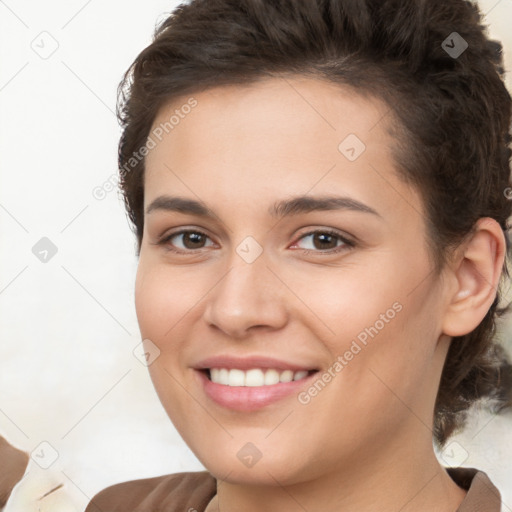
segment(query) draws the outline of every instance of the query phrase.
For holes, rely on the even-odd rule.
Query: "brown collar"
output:
[[[501,508],[501,496],[499,491],[490,480],[486,473],[473,468],[467,468],[460,467],[456,468],[446,468],[449,475],[457,485],[467,491],[466,496],[459,507],[456,512],[500,512]]]

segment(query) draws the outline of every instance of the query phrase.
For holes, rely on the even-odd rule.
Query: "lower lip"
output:
[[[207,396],[217,404],[230,409],[241,411],[252,411],[257,410],[294,394],[298,394],[301,389],[308,385],[318,372],[313,373],[307,377],[294,381],[265,386],[234,386],[224,385],[212,382],[203,371],[196,370]]]

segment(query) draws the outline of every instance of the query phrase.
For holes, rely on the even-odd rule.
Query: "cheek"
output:
[[[343,371],[345,378],[337,384],[346,392],[357,392],[361,415],[366,411],[379,411],[383,418],[409,416],[411,410],[428,422],[428,411],[424,408],[431,390],[435,387],[435,369],[433,364],[437,338],[435,293],[430,289],[408,294],[403,292],[392,305],[382,302],[380,307],[368,309],[372,314],[366,317],[365,323],[359,324],[357,334],[351,338],[355,344],[347,354],[351,360]],[[352,355],[352,351],[358,354]]]
[[[187,417],[186,411],[183,407],[187,402],[182,385],[182,377],[177,374],[176,369],[180,364],[182,349],[176,341],[183,337],[183,329],[187,323],[180,321],[190,309],[188,302],[184,300],[180,282],[173,278],[172,273],[165,266],[152,263],[141,257],[137,271],[135,286],[135,305],[137,318],[142,339],[151,341],[160,351],[158,357],[148,366],[148,370],[160,400],[173,422]]]
[[[141,261],[138,268],[135,285],[135,305],[137,318],[142,337],[144,338],[155,339],[160,337],[159,333],[162,329],[167,317],[163,314],[166,309],[173,310],[165,306],[167,299],[164,292],[165,289],[158,278],[157,272],[151,271]]]
[[[193,284],[194,280],[185,279],[179,271],[171,272],[169,268],[164,265],[151,264],[141,259],[137,271],[135,286],[135,305],[137,317],[142,336],[148,338],[154,338],[160,342],[172,336],[172,331],[198,301],[201,296],[200,290]]]
[[[375,373],[396,390],[403,389],[409,383],[415,382],[427,372],[437,339],[436,324],[438,315],[435,290],[426,282],[418,287],[418,276],[426,273],[421,265],[412,261],[407,265],[396,258],[391,259],[381,258],[379,265],[340,269],[336,279],[332,268],[330,274],[309,280],[301,284],[300,293],[308,307],[316,316],[308,312],[304,318],[310,318],[316,327],[315,332],[327,347],[333,364],[341,357],[341,364],[336,367],[345,377],[336,381],[347,388],[360,387],[374,392],[386,386],[377,379]]]
[[[318,338],[331,347],[331,352],[338,354],[345,351],[352,340],[358,337],[364,343],[365,339],[370,339],[367,331],[375,332],[375,323],[379,332],[390,331],[389,326],[400,314],[396,309],[401,309],[406,293],[402,282],[388,278],[390,271],[382,272],[374,266],[360,264],[336,269],[330,267],[324,272],[303,277],[299,280],[295,279],[291,271],[288,275],[283,271],[284,281],[293,283],[294,294],[299,300],[290,295],[289,307],[291,314],[309,323]]]

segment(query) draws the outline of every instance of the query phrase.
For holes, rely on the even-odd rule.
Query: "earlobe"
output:
[[[455,291],[451,288],[443,323],[443,333],[450,336],[461,336],[467,334],[476,328],[485,316],[495,299],[504,261],[506,246],[503,231],[496,220],[489,218],[480,218],[476,224],[474,232],[469,240],[463,244],[463,251],[452,270],[457,283]]]

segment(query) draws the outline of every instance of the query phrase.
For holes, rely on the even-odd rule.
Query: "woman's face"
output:
[[[315,80],[300,77],[268,80],[249,87],[217,87],[163,107],[154,123],[145,176],[145,224],[136,283],[136,312],[149,357],[149,371],[163,406],[182,437],[208,470],[221,479],[272,485],[297,483],[364,464],[374,464],[432,449],[432,410],[449,339],[441,333],[446,292],[435,274],[427,251],[425,216],[419,194],[398,179],[385,124],[393,122],[386,106],[376,100],[362,98],[350,89]]]

